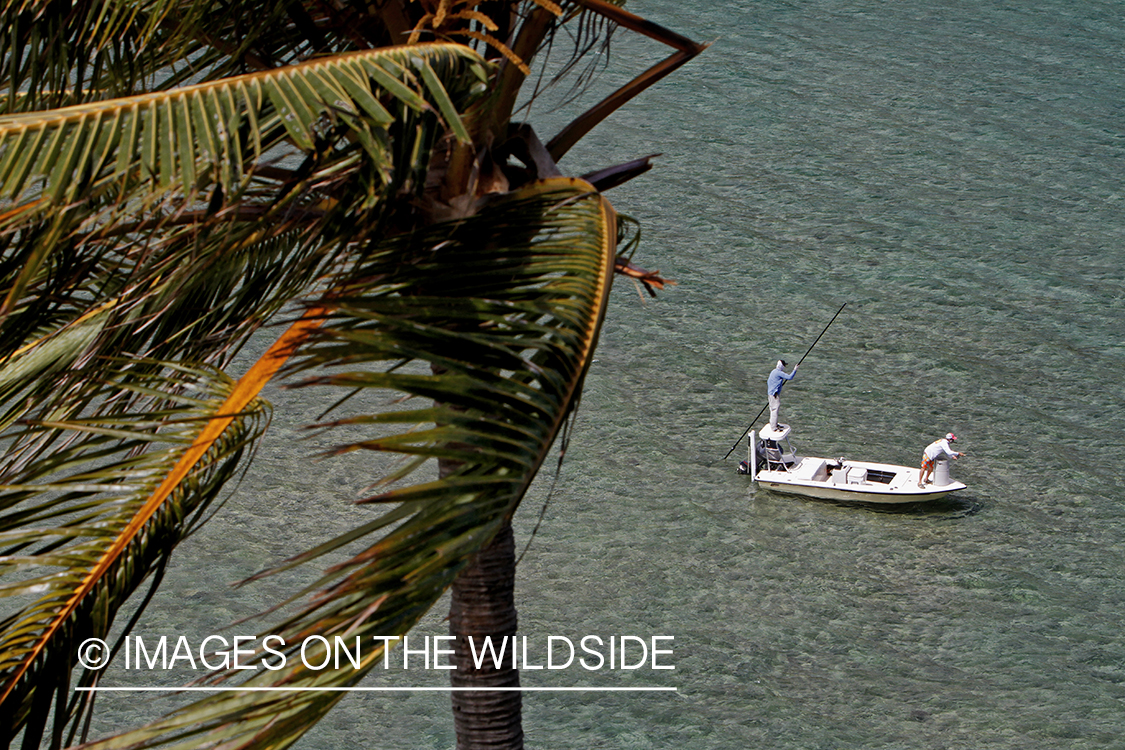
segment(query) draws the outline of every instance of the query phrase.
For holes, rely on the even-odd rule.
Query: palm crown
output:
[[[75,671],[77,645],[90,637],[107,638],[117,612],[147,577],[158,581],[173,547],[198,524],[268,423],[270,407],[258,394],[269,380],[286,376],[329,405],[323,428],[348,434],[334,451],[381,451],[403,457],[362,501],[391,508],[369,522],[281,565],[294,567],[361,540],[366,547],[293,598],[302,608],[270,632],[357,636],[405,633],[505,526],[580,396],[615,268],[659,285],[618,255],[619,221],[600,191],[649,168],[646,158],[579,179],[563,177],[555,164],[572,144],[612,110],[703,48],[602,0],[511,2],[450,1],[213,3],[206,0],[11,0],[3,7],[0,52],[7,89],[0,102],[0,547],[0,590],[8,603],[0,629],[0,741],[62,746],[80,738],[94,672]],[[566,23],[574,26],[576,59],[618,23],[672,45],[674,53],[542,144],[531,127],[510,123],[516,98],[534,56]],[[331,707],[339,692],[221,693],[103,746],[179,742],[286,747]],[[256,673],[245,685],[351,686],[382,656],[373,650],[360,669],[308,670],[297,659],[278,672]],[[266,354],[237,379],[230,365],[250,335],[282,321]],[[348,394],[386,391],[405,397],[391,408],[372,413],[349,406]]]

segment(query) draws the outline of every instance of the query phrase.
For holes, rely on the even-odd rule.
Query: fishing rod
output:
[[[813,342],[794,368],[794,370],[802,363],[845,307],[848,302],[844,302],[836,313]],[[734,443],[728,452],[724,457],[724,461],[737,448],[741,441],[748,433],[753,426],[766,410],[768,404],[763,408],[746,429]]]

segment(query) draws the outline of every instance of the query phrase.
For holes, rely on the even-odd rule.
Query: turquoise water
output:
[[[627,280],[619,280],[566,463],[518,576],[521,629],[530,636],[674,635],[674,671],[524,673],[524,685],[665,686],[676,693],[529,693],[524,696],[525,728],[531,748],[1107,748],[1125,734],[1125,554],[1121,438],[1125,431],[1125,224],[1122,201],[1125,146],[1125,6],[1117,2],[833,1],[686,4],[637,0],[629,8],[713,47],[593,133],[561,165],[571,174],[661,151],[653,172],[608,194],[618,208],[645,225],[638,262],[679,282],[654,300],[642,301]],[[226,584],[346,526],[363,467],[322,465],[328,477],[311,476],[301,458],[317,446],[293,443],[294,426],[313,412],[278,424],[226,516],[186,543],[139,632],[214,632],[283,592],[282,581],[232,592]],[[952,467],[970,489],[943,503],[900,510],[872,510],[756,492],[724,455],[764,404],[764,380],[777,357],[796,362],[843,303],[848,305],[784,390],[783,417],[807,452],[914,464],[923,445],[950,430],[967,456]],[[446,694],[352,696],[300,744],[305,748],[451,748],[454,739]],[[650,42],[620,40],[610,59],[638,70],[665,53]],[[550,489],[545,478],[517,517],[517,544],[525,545]],[[171,698],[135,705],[107,696],[130,719],[171,707]],[[545,135],[566,118],[540,105],[532,118]],[[418,634],[443,634],[443,602]],[[607,73],[590,98],[618,80]]]

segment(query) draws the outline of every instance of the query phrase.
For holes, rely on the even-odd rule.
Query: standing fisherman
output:
[[[765,412],[766,408],[771,408],[771,426],[776,430],[777,422],[777,411],[780,405],[780,399],[775,400],[771,394],[774,390],[771,386],[774,375],[772,372],[767,383],[767,394],[769,403],[759,413],[743,433],[730,448],[724,458],[729,456],[753,427],[754,423]],[[782,369],[776,390],[778,395],[784,381],[792,378],[800,364],[809,354],[843,310],[847,303],[844,302],[829,322],[813,342],[794,368],[793,373],[787,375]],[[782,360],[778,360],[778,368],[785,368],[785,362]]]
[[[780,404],[780,393],[785,381],[791,380],[795,375],[799,365],[794,366],[792,373],[785,373],[786,362],[779,359],[775,368],[770,374],[767,381],[767,393],[770,412],[770,427],[773,431],[778,429],[778,420]]]
[[[955,451],[951,448],[950,443],[958,440],[953,433],[947,433],[944,439],[940,439],[932,443],[925,448],[922,457],[920,472],[919,488],[923,488],[928,477],[933,471],[934,465],[937,459],[945,455],[957,459],[965,454]]]

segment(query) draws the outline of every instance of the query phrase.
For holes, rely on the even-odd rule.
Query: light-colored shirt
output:
[[[933,442],[924,449],[924,454],[927,458],[936,459],[943,454],[953,457],[957,455],[956,451],[952,450],[948,440],[943,438]]]
[[[791,380],[795,374],[795,369],[793,373],[787,373],[779,367],[773,370],[770,374],[767,381],[767,395],[778,395],[783,387],[785,381]]]

